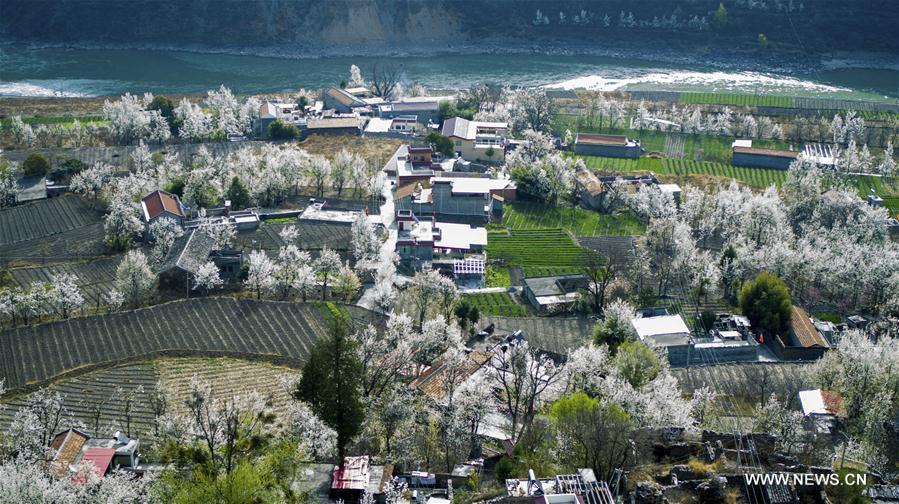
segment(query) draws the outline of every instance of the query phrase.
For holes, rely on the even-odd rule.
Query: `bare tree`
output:
[[[378,61],[374,63],[370,72],[370,79],[371,91],[374,96],[388,99],[395,90],[401,78],[403,71],[402,66],[388,61]]]
[[[584,256],[583,272],[588,279],[587,290],[592,300],[592,305],[594,313],[600,313],[604,310],[606,298],[606,293],[609,286],[615,278],[617,273],[615,266],[610,259],[595,251],[590,250]]]

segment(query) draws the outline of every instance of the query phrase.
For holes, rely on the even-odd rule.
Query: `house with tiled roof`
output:
[[[732,164],[735,166],[765,168],[788,169],[791,163],[800,157],[800,152],[783,150],[752,147],[752,140],[735,140],[732,145]]]
[[[226,281],[236,277],[239,273],[242,263],[242,253],[231,249],[219,250],[215,247],[214,240],[206,233],[200,229],[194,227],[175,240],[170,249],[158,267],[160,286],[177,290],[183,290],[188,295],[193,285],[193,281],[201,266],[211,260],[219,267],[221,277]]]
[[[186,214],[185,208],[178,196],[163,190],[155,190],[141,199],[141,205],[142,215],[145,226],[145,234],[148,239],[153,239],[149,232],[150,225],[159,219],[166,217],[173,219],[179,225],[183,225]]]
[[[369,105],[346,90],[332,87],[325,90],[323,96],[325,109],[332,109],[341,114],[350,114],[366,108]]]
[[[444,358],[433,363],[411,382],[410,387],[417,389],[436,402],[443,404],[447,398],[447,390],[448,364]],[[494,353],[477,349],[467,353],[465,362],[460,369],[454,372],[456,381],[458,379],[457,387],[472,377],[491,360]]]
[[[815,360],[823,356],[826,351],[830,349],[830,344],[819,331],[804,309],[794,304],[791,309],[791,317],[788,330],[784,335],[775,335],[770,342],[773,350],[781,359],[790,360]]]
[[[52,456],[50,460],[49,470],[51,475],[56,478],[61,478],[66,476],[73,472],[76,462],[80,460],[82,449],[91,437],[84,432],[70,428],[55,435],[52,439],[49,446]]]
[[[642,152],[640,141],[631,139],[625,136],[587,133],[577,133],[574,144],[574,151],[579,154],[609,157],[624,158],[639,158]]]

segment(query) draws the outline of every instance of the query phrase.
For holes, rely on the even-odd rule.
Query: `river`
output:
[[[97,96],[130,93],[198,93],[223,84],[240,94],[256,94],[335,85],[348,77],[350,65],[356,63],[364,72],[371,62],[367,57],[336,57],[300,59],[155,50],[134,50],[31,48],[7,44],[0,46],[0,96]],[[594,56],[517,55],[446,55],[397,57],[392,60],[403,66],[405,83],[419,83],[431,88],[448,89],[464,88],[476,82],[489,81],[515,85],[572,88],[730,92],[894,101],[899,97],[899,70],[849,69],[828,70],[811,75],[782,75],[752,71],[722,70],[700,65],[683,65],[635,59]]]

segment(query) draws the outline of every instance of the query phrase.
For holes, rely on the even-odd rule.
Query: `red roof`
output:
[[[343,464],[334,467],[332,474],[332,479],[331,490],[353,490],[366,491],[370,478],[369,456],[359,456],[357,457],[345,457]]]
[[[145,205],[148,219],[152,219],[158,216],[164,212],[168,212],[180,217],[184,217],[184,213],[177,196],[162,190],[156,190],[143,198],[142,201]]]
[[[87,448],[82,456],[81,463],[88,461],[92,462],[98,476],[101,477],[105,474],[109,467],[116,451],[114,448],[95,448]]]

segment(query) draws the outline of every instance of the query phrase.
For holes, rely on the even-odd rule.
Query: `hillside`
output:
[[[727,18],[715,20],[719,0],[588,0],[564,2],[541,0],[337,0],[326,2],[311,0],[130,0],[5,0],[0,3],[0,39],[43,44],[110,46],[146,46],[227,51],[268,51],[295,57],[338,52],[391,53],[478,50],[496,52],[529,50],[578,52],[592,49],[633,50],[638,47],[675,49],[679,47],[717,51],[789,52],[801,56],[842,52],[870,52],[895,53],[899,48],[899,38],[895,37],[899,4],[891,0],[726,0]],[[536,27],[534,22],[538,8],[547,18]],[[770,43],[762,49],[757,39],[762,32]],[[694,18],[708,23],[705,29],[697,28]]]

